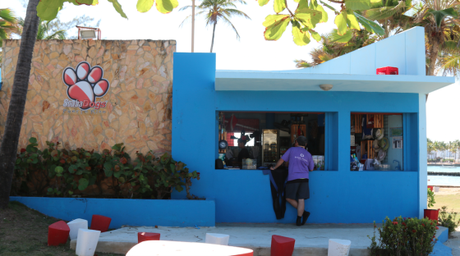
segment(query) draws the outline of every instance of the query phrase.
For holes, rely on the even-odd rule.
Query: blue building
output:
[[[423,211],[426,207],[427,172],[426,161],[426,94],[456,82],[454,78],[426,76],[425,67],[425,45],[423,28],[415,28],[312,68],[289,71],[216,71],[216,55],[211,53],[176,53],[174,57],[172,151],[173,157],[186,163],[190,169],[201,172],[201,179],[193,182],[191,193],[215,201],[217,222],[276,223],[294,223],[296,210],[288,204],[284,219],[276,219],[270,188],[270,177],[258,169],[215,169],[215,161],[219,156],[218,142],[222,131],[218,126],[223,123],[227,133],[225,138],[231,147],[230,136],[238,137],[243,130],[253,136],[252,157],[258,160],[258,166],[272,160],[270,153],[274,151],[275,161],[286,148],[281,147],[282,142],[288,146],[296,135],[306,135],[309,140],[309,151],[320,159],[324,159],[324,166],[310,173],[310,199],[306,200],[306,209],[311,212],[309,223],[369,223],[383,220],[386,216],[423,217]],[[378,158],[382,164],[361,171],[351,169],[350,155],[357,149],[361,150],[361,161],[367,164],[364,158]],[[260,134],[266,129],[279,130],[278,143],[273,149]],[[376,69],[385,66],[397,67],[400,75],[376,75]],[[372,127],[386,138],[383,144],[373,144],[376,134],[365,136]],[[185,193],[173,192],[173,198],[185,198]],[[362,127],[362,118],[366,118],[366,126]]]

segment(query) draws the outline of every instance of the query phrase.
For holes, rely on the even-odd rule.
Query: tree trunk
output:
[[[8,204],[17,152],[18,144],[25,106],[33,52],[35,42],[37,33],[39,20],[37,16],[37,6],[40,0],[30,0],[28,4],[27,11],[22,34],[19,54],[15,73],[14,80],[7,117],[6,123],[0,150],[0,209],[6,208]]]
[[[215,34],[215,30],[217,22],[215,22],[213,26],[213,28],[212,41],[211,48],[210,52],[212,53],[213,51],[213,47]]]
[[[439,42],[436,40],[432,40],[431,45],[430,54],[429,52],[430,59],[427,74],[429,76],[433,76],[435,75],[435,71],[436,63],[438,55],[439,49]]]

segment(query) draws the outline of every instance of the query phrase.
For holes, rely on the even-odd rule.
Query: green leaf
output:
[[[392,16],[396,13],[396,10],[392,7],[382,7],[380,8],[375,8],[362,11],[363,16],[371,20],[381,20],[386,19]]]
[[[115,178],[119,178],[121,176],[121,172],[116,172],[114,173],[113,174],[113,175]]]
[[[121,6],[118,1],[119,0],[107,0],[113,4],[113,6],[115,9],[122,17],[127,18],[126,14],[123,11]]]
[[[31,137],[29,140],[30,143],[32,144],[36,144],[37,143],[37,139],[35,137]]]
[[[90,175],[89,181],[89,185],[91,185],[95,184],[96,180],[97,180],[97,176],[93,175],[91,177]]]
[[[370,0],[371,8],[379,8],[384,6],[384,2],[381,0]]]
[[[370,0],[345,0],[345,4],[347,9],[352,10],[366,10],[371,8],[371,4]]]
[[[136,7],[139,12],[144,13],[150,10],[153,5],[154,1],[155,0],[138,0]]]
[[[317,5],[316,10],[321,12],[321,18],[319,22],[319,23],[323,23],[327,22],[328,18],[328,17],[327,13],[321,5]]]
[[[113,173],[114,172],[110,169],[104,169],[105,176],[107,177],[111,177]]]
[[[81,170],[79,170],[74,174],[78,175],[81,175],[83,172],[83,170],[79,169]]]
[[[62,8],[65,0],[48,0],[46,1],[40,1],[37,7],[37,15],[41,20],[45,20],[49,21],[54,19],[55,17],[56,19],[57,14]],[[36,143],[36,141],[35,137],[35,142],[32,143]]]
[[[265,5],[270,1],[268,0],[258,0],[259,7],[260,6],[264,6]]]
[[[351,29],[361,30],[359,23],[356,17],[353,13],[353,12],[349,10],[346,15],[347,15],[347,23]]]
[[[332,42],[343,43],[347,43],[353,36],[353,30],[348,30],[344,35],[340,35],[338,34],[336,29],[334,29],[331,34],[331,36]]]
[[[181,192],[183,189],[183,187],[179,185],[176,185],[175,188],[178,192]]]
[[[69,172],[73,174],[74,173],[75,173],[77,169],[78,169],[76,165],[71,165],[69,168]]]
[[[315,39],[318,43],[321,39],[321,38],[320,34],[314,31],[315,30],[310,30],[310,33],[314,40]]]
[[[290,21],[289,16],[290,15],[268,15],[263,23],[263,24],[266,28],[264,32],[264,36],[266,40],[277,40],[281,37]]]
[[[381,27],[376,23],[370,20],[355,12],[354,13],[358,20],[361,25],[363,25],[368,32],[375,33],[379,35],[384,35],[385,32],[383,28]]]
[[[449,16],[453,17],[457,17],[458,15],[456,11],[451,7],[451,8],[446,9],[437,11],[429,8],[428,13],[430,13],[434,16],[436,23],[437,27],[441,27],[442,23],[445,18]]]
[[[77,5],[96,5],[98,4],[98,0],[77,0],[79,1],[75,0],[68,0],[66,1],[71,2]]]
[[[285,9],[286,7],[286,0],[274,0],[274,9],[275,13],[279,13]]]
[[[310,41],[310,34],[307,32],[303,31],[297,26],[293,26],[292,28],[292,32],[294,43],[295,43],[300,46],[302,46],[307,45]]]
[[[347,12],[343,11],[338,15],[336,16],[335,20],[335,24],[336,24],[338,28],[337,29],[337,33],[340,35],[344,35],[347,31],[347,20],[346,13]]]
[[[305,10],[305,12],[297,13],[295,14],[295,18],[305,26],[310,29],[312,29],[316,27],[316,23],[317,25],[320,21],[321,19],[321,12],[314,10],[308,9],[310,10]]]
[[[59,174],[62,174],[64,170],[63,167],[59,166],[58,166],[55,168],[55,172]]]
[[[78,189],[81,191],[87,188],[89,183],[89,181],[87,179],[83,178],[82,177],[79,181],[79,184]]]
[[[157,10],[164,14],[169,13],[175,8],[178,6],[178,1],[176,0],[156,0],[156,4]]]

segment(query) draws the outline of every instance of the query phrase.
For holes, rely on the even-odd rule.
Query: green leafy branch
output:
[[[58,12],[62,9],[65,2],[71,3],[75,5],[83,5],[94,6],[98,4],[100,0],[41,0],[37,7],[37,14],[42,20],[46,20],[50,21],[56,18]],[[151,9],[154,4],[159,12],[164,14],[169,13],[175,8],[178,7],[178,0],[138,0],[136,7],[139,12],[143,13],[147,12]],[[123,17],[128,18],[124,12],[120,3],[116,0],[106,0],[113,4],[114,9]]]
[[[334,1],[330,0],[330,2],[341,4],[341,11],[337,10],[330,5],[322,1],[312,0],[295,0],[298,4],[295,13],[289,9],[285,0],[274,0],[274,10],[276,14],[268,15],[263,23],[265,27],[264,36],[266,40],[278,40],[283,34],[290,23],[292,26],[292,33],[294,42],[300,46],[307,45],[313,37],[316,41],[321,41],[321,36],[314,30],[317,24],[327,22],[328,18],[327,13],[324,9],[324,7],[331,9],[337,15],[334,21],[337,26],[336,34],[341,42],[346,42],[350,40],[353,34],[352,30],[361,30],[361,26],[369,32],[383,35],[384,31],[377,23],[361,15],[360,12],[372,8],[370,0],[354,0]],[[270,0],[257,0],[260,6],[266,5]],[[289,14],[280,14],[286,9]]]

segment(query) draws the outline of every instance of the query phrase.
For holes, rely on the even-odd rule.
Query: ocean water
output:
[[[439,186],[459,186],[460,188],[460,176],[446,176],[428,175],[427,178],[428,185]],[[453,172],[460,173],[460,167],[454,167],[446,166],[448,167],[438,166],[428,166],[427,169],[428,172]]]

